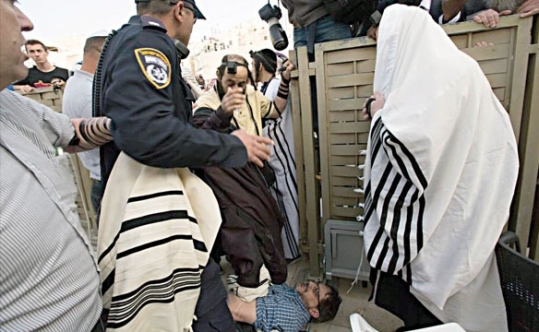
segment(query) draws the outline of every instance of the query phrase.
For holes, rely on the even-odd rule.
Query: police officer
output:
[[[262,162],[269,159],[270,150],[267,146],[271,141],[262,137],[251,136],[243,131],[236,131],[231,135],[196,129],[190,125],[193,98],[188,87],[181,77],[180,60],[188,55],[187,46],[196,19],[205,19],[194,0],[136,0],[138,14],[118,31],[110,36],[104,47],[94,82],[94,114],[104,114],[112,119],[112,131],[115,144],[108,144],[101,149],[102,179],[105,184],[121,150],[134,159],[149,166],[166,168],[173,167],[197,167],[215,165],[230,167],[243,167],[248,160],[262,166]],[[220,279],[218,265],[210,259],[202,275],[202,287],[195,314],[198,320],[193,325],[194,331],[234,331],[233,321],[226,305],[226,292]]]
[[[218,165],[228,167],[240,167],[246,164],[247,159],[262,166],[262,160],[268,160],[270,151],[266,146],[272,142],[237,131],[232,136],[196,129],[189,124],[191,120],[193,98],[188,87],[181,77],[181,72],[179,60],[186,57],[189,51],[186,46],[189,41],[193,26],[197,19],[205,19],[193,0],[176,1],[164,0],[135,0],[139,15],[131,18],[105,45],[96,75],[95,84],[94,113],[108,116],[112,119],[114,142],[102,148],[102,174],[105,185],[120,150],[141,163],[156,167],[180,167]]]

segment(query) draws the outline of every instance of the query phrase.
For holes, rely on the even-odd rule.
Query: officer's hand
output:
[[[228,90],[224,97],[223,97],[221,105],[221,109],[225,112],[225,114],[231,115],[234,111],[238,110],[243,107],[246,98],[243,92],[243,88],[237,87],[233,88],[228,88]]]
[[[271,151],[268,145],[274,145],[273,141],[265,137],[251,135],[244,131],[245,130],[240,129],[231,133],[240,139],[246,148],[248,156],[248,160],[253,163],[254,163],[260,167],[263,167],[263,161],[267,161],[270,157]]]
[[[283,67],[286,69],[281,73],[281,75],[285,81],[290,81],[290,79],[291,71],[295,69],[295,67],[293,63],[289,60],[287,60],[283,63]]]

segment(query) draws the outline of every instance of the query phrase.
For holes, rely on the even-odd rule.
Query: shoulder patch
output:
[[[166,56],[159,50],[151,48],[140,48],[134,50],[137,61],[143,73],[150,83],[151,83],[158,89],[166,88],[171,83],[171,70],[172,70],[170,62]]]

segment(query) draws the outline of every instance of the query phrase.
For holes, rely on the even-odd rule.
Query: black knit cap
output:
[[[267,71],[271,73],[275,73],[277,69],[277,57],[274,51],[273,51],[269,49],[261,49],[263,50],[255,51],[250,51],[250,54],[251,58],[259,60],[259,61]]]

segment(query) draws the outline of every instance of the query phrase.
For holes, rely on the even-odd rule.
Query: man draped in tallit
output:
[[[127,332],[162,331],[184,332],[191,331],[199,294],[204,291],[202,276],[208,263],[209,255],[221,223],[219,207],[211,189],[187,168],[159,168],[143,165],[121,152],[111,173],[101,206],[101,221],[98,238],[98,254],[103,297],[103,305],[107,323],[107,331]]]
[[[421,318],[431,314],[441,322],[457,322],[467,331],[507,331],[506,315],[494,252],[495,245],[507,219],[518,172],[517,147],[507,112],[495,97],[488,82],[476,61],[459,50],[425,10],[393,4],[384,13],[379,32],[374,88],[385,102],[379,111],[374,108],[365,167],[365,247],[370,265],[377,274],[373,295],[375,302],[401,317],[407,326],[429,323]]]

